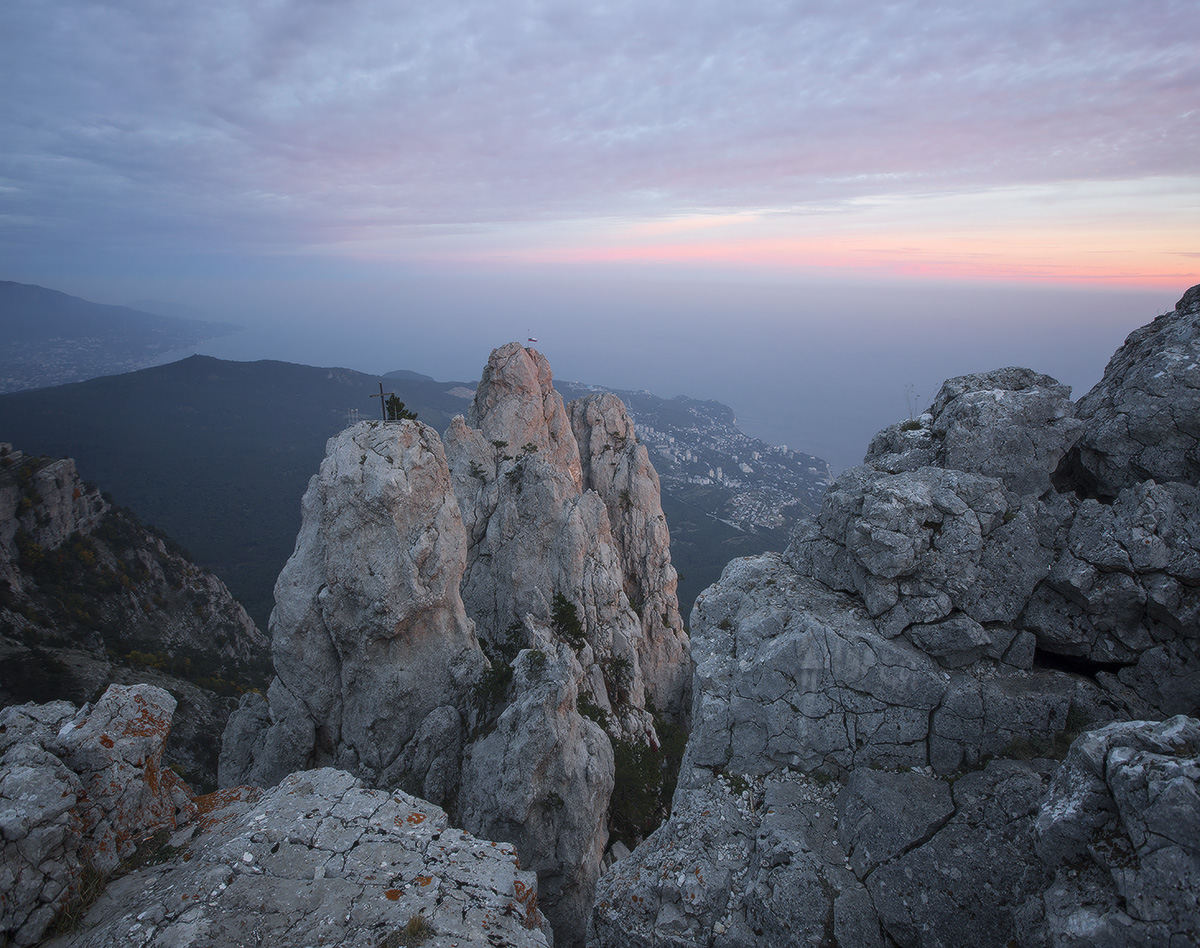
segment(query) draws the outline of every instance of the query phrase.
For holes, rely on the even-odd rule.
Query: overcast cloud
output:
[[[357,239],[363,229],[398,228],[419,238],[429,226],[600,218],[643,219],[713,212],[823,208],[871,195],[974,191],[1017,185],[1197,174],[1200,10],[1194,2],[1047,2],[846,4],[811,2],[442,2],[104,2],[8,0],[0,17],[0,121],[5,242],[86,237],[279,250]]]

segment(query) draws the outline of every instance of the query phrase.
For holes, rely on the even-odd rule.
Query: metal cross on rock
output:
[[[381,400],[381,410],[382,420],[386,422],[387,421],[386,408],[386,396],[391,396],[397,394],[393,392],[387,393],[383,391],[382,381],[379,385],[380,392],[377,394],[372,393],[370,397],[379,397]]]

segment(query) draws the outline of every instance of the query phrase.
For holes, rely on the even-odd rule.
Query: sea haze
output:
[[[650,278],[634,270],[626,273],[488,273],[352,279],[306,278],[241,282],[218,293],[200,286],[179,290],[209,318],[242,323],[245,331],[201,344],[192,351],[238,360],[269,358],[318,365],[338,365],[376,374],[404,367],[444,380],[476,380],[492,347],[534,336],[558,378],[725,402],[734,408],[743,431],[824,458],[837,470],[859,463],[874,432],[928,406],[944,378],[1009,365],[1026,365],[1071,385],[1077,398],[1099,379],[1107,360],[1129,332],[1170,308],[1186,286],[1171,294],[1151,289],[869,281],[856,283],[700,275]]]

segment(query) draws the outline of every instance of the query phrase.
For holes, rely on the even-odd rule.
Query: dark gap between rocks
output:
[[[1033,667],[1059,671],[1076,674],[1093,679],[1101,672],[1115,674],[1125,668],[1133,666],[1134,662],[1100,661],[1078,656],[1065,655],[1051,652],[1039,648],[1035,650]]]

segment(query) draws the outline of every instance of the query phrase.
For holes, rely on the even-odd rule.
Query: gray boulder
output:
[[[1161,722],[1119,722],[1085,735],[1075,742],[1039,810],[1036,823],[1036,851],[1054,871],[1054,879],[1043,895],[1043,916],[1050,946],[1194,945],[1200,937],[1200,721],[1180,716]]]
[[[1086,426],[1069,473],[1072,480],[1086,495],[1112,500],[1124,489],[1150,479],[1159,483],[1180,482],[1200,487],[1200,285],[1189,289],[1177,304],[1175,310],[1132,332],[1110,361],[1100,382],[1077,403],[1077,416]]]
[[[911,633],[929,644],[929,626],[962,614],[955,632],[968,632],[958,649],[942,630],[934,653],[956,665],[982,654],[1001,659],[1014,633],[996,642],[981,626],[1014,622],[1036,585],[1050,572],[1054,550],[1043,545],[1036,525],[1040,509],[1036,500],[1017,501],[998,478],[928,466],[891,475],[864,465],[841,474],[830,488],[816,521],[799,529],[786,555],[793,567],[831,587],[859,595],[885,636],[905,635],[912,625],[922,627]]]
[[[86,873],[106,875],[136,851],[136,842],[156,830],[173,830],[196,812],[188,787],[161,763],[175,702],[168,693],[152,686],[111,686],[95,705],[78,709],[66,702],[10,706],[0,711],[0,936],[18,946],[33,944],[43,936],[53,919],[82,888]]]
[[[1084,427],[1075,417],[1069,386],[1025,368],[1011,367],[946,380],[930,408],[919,420],[897,424],[879,433],[871,442],[864,463],[880,470],[896,473],[931,466],[968,472],[998,478],[1008,490],[1020,496],[1039,496],[1049,489],[1051,476]]]

